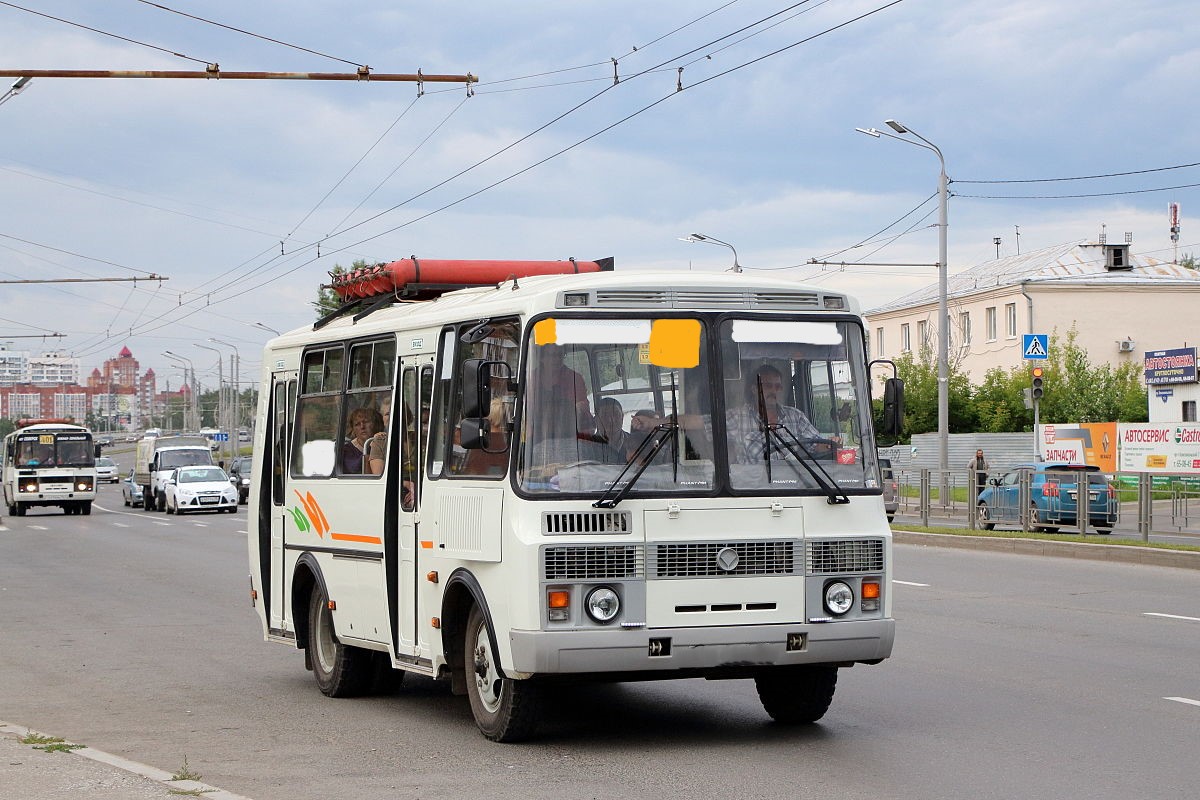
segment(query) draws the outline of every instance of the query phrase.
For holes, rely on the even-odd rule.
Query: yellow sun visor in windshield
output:
[[[701,323],[694,319],[624,320],[569,319],[546,318],[534,324],[533,335],[535,345],[612,344],[648,344],[649,362],[663,368],[693,368],[700,362]]]

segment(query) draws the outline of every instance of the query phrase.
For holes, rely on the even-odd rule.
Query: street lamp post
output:
[[[218,404],[216,415],[216,427],[219,434],[223,428],[228,431],[227,421],[228,411],[224,386],[223,353],[216,348],[194,342],[196,347],[214,352],[218,355],[218,390],[217,394]],[[228,455],[228,446],[219,442],[220,449]]]
[[[856,128],[859,132],[876,137],[884,136],[932,151],[938,158],[940,165],[938,190],[939,206],[938,309],[938,350],[937,355],[938,377],[938,438],[939,466],[944,498],[949,466],[948,459],[949,432],[948,427],[949,338],[947,241],[948,221],[948,179],[943,154],[937,146],[919,134],[895,120],[884,121],[898,136],[872,128],[868,129]],[[919,142],[904,138],[905,134],[915,137]]]
[[[163,355],[167,357],[186,364],[185,375],[185,381],[189,370],[192,377],[189,382],[189,415],[191,424],[189,424],[189,420],[185,420],[185,427],[196,430],[200,428],[198,414],[196,378],[195,370],[191,360],[185,357],[180,356],[170,351],[163,351]]]
[[[235,433],[234,427],[239,429],[242,421],[241,410],[240,367],[240,352],[234,344],[210,336],[209,341],[230,347],[233,351],[231,358],[231,378],[233,389],[231,401],[229,405],[231,416],[231,424],[229,430],[232,451]]]
[[[260,322],[253,322],[251,323],[247,323],[248,325],[265,330],[279,337],[280,332]]]
[[[697,242],[708,243],[728,247],[733,252],[734,260],[733,266],[729,271],[741,274],[742,268],[738,262],[737,252],[733,245],[727,242],[718,239],[714,237],[696,233],[692,233],[685,237],[680,237],[680,240],[693,243]]]

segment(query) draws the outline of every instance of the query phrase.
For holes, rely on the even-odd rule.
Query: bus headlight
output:
[[[606,586],[600,586],[588,593],[585,602],[585,607],[589,616],[597,623],[606,624],[612,621],[618,614],[620,610],[620,598],[614,590]]]
[[[848,612],[854,604],[854,594],[849,585],[841,581],[833,581],[826,586],[824,596],[824,604],[827,611],[834,616],[841,616]]]

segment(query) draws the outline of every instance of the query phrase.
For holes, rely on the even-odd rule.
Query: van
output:
[[[894,475],[891,460],[887,458],[880,458],[879,462],[882,481],[884,506],[888,521],[892,522],[898,510],[898,482]]]

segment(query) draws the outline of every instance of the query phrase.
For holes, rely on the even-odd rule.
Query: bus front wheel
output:
[[[349,697],[364,694],[374,676],[371,652],[343,644],[337,639],[327,596],[323,588],[315,587],[310,595],[308,641],[308,655],[319,689],[326,695],[332,697]]]
[[[764,709],[777,722],[787,724],[807,724],[815,722],[822,718],[831,704],[835,691],[837,679],[837,667],[820,665],[801,665],[769,669],[755,677],[756,687]]]
[[[534,731],[538,709],[539,687],[528,680],[514,680],[503,675],[496,653],[492,647],[486,617],[477,604],[471,610],[466,627],[464,647],[467,692],[472,712],[478,727],[485,737],[495,742],[516,742],[528,738]]]

